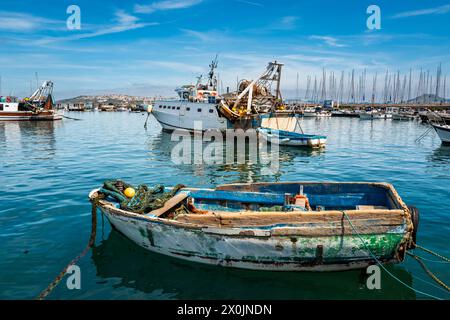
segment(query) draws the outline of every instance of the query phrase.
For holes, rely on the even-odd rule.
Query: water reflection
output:
[[[279,165],[274,167],[272,161],[274,159],[271,144],[267,146],[259,142],[256,148],[252,149],[247,140],[246,145],[246,152],[244,161],[240,161],[236,151],[231,162],[226,158],[227,152],[226,143],[217,143],[222,150],[223,158],[222,163],[210,164],[204,162],[199,164],[185,164],[175,165],[171,157],[173,148],[180,142],[171,140],[171,134],[163,131],[161,131],[148,138],[147,143],[150,160],[165,163],[170,163],[170,165],[178,168],[187,174],[198,176],[205,176],[212,185],[224,177],[228,177],[227,182],[248,182],[271,181],[278,181],[282,174],[287,168],[305,164],[311,162],[312,158],[321,156],[326,152],[325,148],[319,149],[301,148],[281,146],[273,150],[278,153],[278,159]],[[191,156],[187,157],[193,161],[195,152],[196,152],[193,143],[191,146]],[[202,142],[202,149],[203,151],[214,143],[208,142]],[[267,174],[264,168],[277,168],[271,174]],[[254,150],[259,154],[255,155],[249,156]]]
[[[430,156],[428,156],[428,161],[432,162],[433,165],[439,167],[448,167],[450,164],[450,146],[441,145],[440,147],[434,150]]]
[[[11,152],[15,153],[19,151],[26,152],[28,156],[33,156],[33,159],[38,160],[46,160],[54,157],[56,150],[55,128],[60,124],[53,121],[8,121],[4,122],[0,122],[0,145],[4,143],[4,153]]]
[[[116,279],[114,286],[132,288],[155,298],[155,291],[165,298],[184,299],[333,299],[414,299],[416,295],[410,290],[403,287],[383,273],[381,290],[367,290],[361,271],[332,272],[322,273],[298,272],[267,272],[235,269],[212,266],[188,262],[149,252],[134,244],[116,231],[112,230],[107,239],[93,249],[92,259],[97,271],[97,277],[104,279]],[[412,285],[412,276],[401,265],[389,267],[392,273],[408,285]]]

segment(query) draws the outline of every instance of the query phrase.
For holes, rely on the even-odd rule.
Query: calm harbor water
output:
[[[450,147],[443,147],[434,131],[420,142],[414,141],[428,128],[416,122],[397,122],[389,120],[364,121],[346,118],[302,119],[304,132],[328,134],[328,145],[323,151],[309,151],[289,148],[280,150],[280,172],[273,176],[262,176],[260,164],[202,165],[174,165],[171,161],[171,148],[175,144],[151,116],[146,131],[143,126],[147,115],[123,113],[93,113],[67,113],[83,121],[64,120],[60,122],[0,122],[0,243],[0,299],[33,299],[47,286],[69,261],[82,251],[89,238],[91,209],[87,196],[90,190],[99,186],[106,179],[121,178],[134,184],[140,183],[173,185],[180,183],[194,187],[210,187],[223,183],[269,181],[384,181],[392,183],[407,204],[417,206],[421,214],[418,243],[449,257],[450,225],[448,204],[450,200]],[[51,293],[49,299],[353,299],[424,299],[422,295],[415,293],[383,273],[381,290],[367,290],[359,271],[324,273],[276,273],[228,269],[186,262],[147,252],[111,229],[108,223],[99,219],[96,246],[80,261],[82,290],[68,290],[64,281]],[[445,299],[450,298],[447,292],[436,286],[413,259],[407,258],[405,262],[388,268],[399,279],[414,288]],[[448,264],[436,262],[436,258],[419,254],[433,261],[427,261],[428,266],[448,284],[450,280]]]

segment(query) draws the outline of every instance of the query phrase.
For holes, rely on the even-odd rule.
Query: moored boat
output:
[[[237,92],[220,95],[217,88],[218,82],[215,72],[217,65],[217,58],[210,65],[210,71],[206,83],[202,83],[201,75],[195,85],[184,85],[175,90],[179,96],[179,100],[156,100],[151,113],[160,124],[164,130],[169,131],[180,129],[191,131],[204,130],[215,130],[224,131],[228,129],[254,129],[259,127],[261,121],[260,114],[270,111],[280,110],[284,106],[281,100],[280,85],[282,64],[276,62],[270,62],[264,72],[254,81],[244,80],[240,81]],[[269,82],[277,82],[275,93],[273,93]]]
[[[262,117],[261,128],[258,128],[259,137],[270,143],[286,146],[288,146],[318,148],[324,147],[326,143],[327,137],[322,135],[305,134],[302,129],[297,116],[284,116],[280,117],[279,115],[270,116],[264,115]]]
[[[417,116],[413,114],[409,113],[403,113],[399,112],[401,113],[396,113],[392,114],[392,119],[398,121],[412,121],[417,119]]]
[[[448,145],[450,145],[450,125],[442,124],[431,123],[431,124],[435,130],[441,140],[443,144]]]
[[[306,107],[303,111],[303,117],[316,117],[316,108],[314,107]]]
[[[31,97],[20,100],[15,97],[0,97],[0,121],[48,121],[61,120],[63,116],[54,109],[52,96],[53,84],[51,81],[45,81],[44,83]]]
[[[181,259],[208,264],[257,270],[292,271],[327,271],[363,268],[376,263],[397,263],[403,261],[407,250],[413,248],[418,225],[418,213],[416,209],[407,207],[391,184],[383,183],[345,183],[293,182],[222,185],[214,189],[201,189],[179,186],[172,188],[139,186],[135,195],[128,199],[125,195],[132,187],[120,181],[108,181],[101,188],[91,191],[89,198],[107,218],[113,227],[138,245],[150,251]]]
[[[316,148],[320,148],[325,146],[327,138],[326,136],[313,135],[287,131],[265,128],[259,128],[258,131],[261,138],[271,143],[275,143],[280,145],[289,146],[305,147]]]
[[[377,110],[373,110],[371,111],[364,111],[359,113],[359,116],[361,120],[370,120],[383,119],[387,119],[392,118],[392,115],[387,113],[379,112]]]

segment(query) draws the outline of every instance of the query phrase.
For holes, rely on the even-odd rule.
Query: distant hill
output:
[[[59,100],[55,103],[67,104],[85,102],[90,102],[94,104],[111,104],[115,105],[122,104],[137,104],[151,101],[154,99],[147,97],[131,96],[127,95],[117,94],[111,94],[107,95],[91,95],[93,96],[85,95],[79,96],[72,98]]]
[[[439,103],[450,102],[450,99],[446,99],[438,96],[434,94],[424,94],[422,95],[410,100],[408,100],[408,103],[421,103],[434,102]]]

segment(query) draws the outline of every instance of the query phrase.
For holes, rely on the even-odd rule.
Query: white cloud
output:
[[[181,30],[185,35],[193,37],[205,42],[210,42],[216,40],[216,36],[212,34],[212,32],[211,31],[205,32],[201,32],[193,30],[187,29],[181,29]]]
[[[238,2],[254,6],[263,7],[264,7],[264,5],[260,3],[252,1],[240,0],[236,0],[234,1]]]
[[[169,10],[180,9],[191,7],[198,4],[202,2],[202,0],[166,0],[162,1],[154,2],[147,5],[142,5],[136,4],[134,7],[134,11],[137,13],[151,13],[157,11]]]
[[[127,13],[123,10],[120,10],[116,11],[116,20],[122,25],[130,25],[135,23],[140,19],[128,13]]]
[[[310,36],[310,39],[316,40],[320,40],[324,42],[329,46],[334,47],[342,47],[346,46],[338,42],[339,41],[337,38],[328,36],[322,36],[312,35],[314,36]]]
[[[298,17],[292,16],[286,16],[281,19],[279,27],[281,29],[293,29],[296,27],[296,23],[298,19]]]
[[[145,27],[158,25],[160,24],[156,22],[146,23],[138,23],[138,18],[134,16],[129,14],[122,10],[115,11],[115,21],[117,21],[117,25],[100,26],[95,29],[91,32],[74,34],[69,36],[55,37],[48,37],[35,42],[39,45],[44,45],[55,42],[62,41],[68,41],[92,38],[105,35],[119,33],[131,30],[139,29]]]
[[[438,7],[425,9],[410,11],[402,12],[390,17],[395,19],[397,18],[401,18],[417,16],[428,15],[445,14],[449,12],[450,12],[450,4],[441,6]]]
[[[4,31],[17,32],[32,32],[38,30],[52,30],[62,28],[65,26],[65,22],[47,19],[27,14],[15,12],[0,11],[0,30]]]

